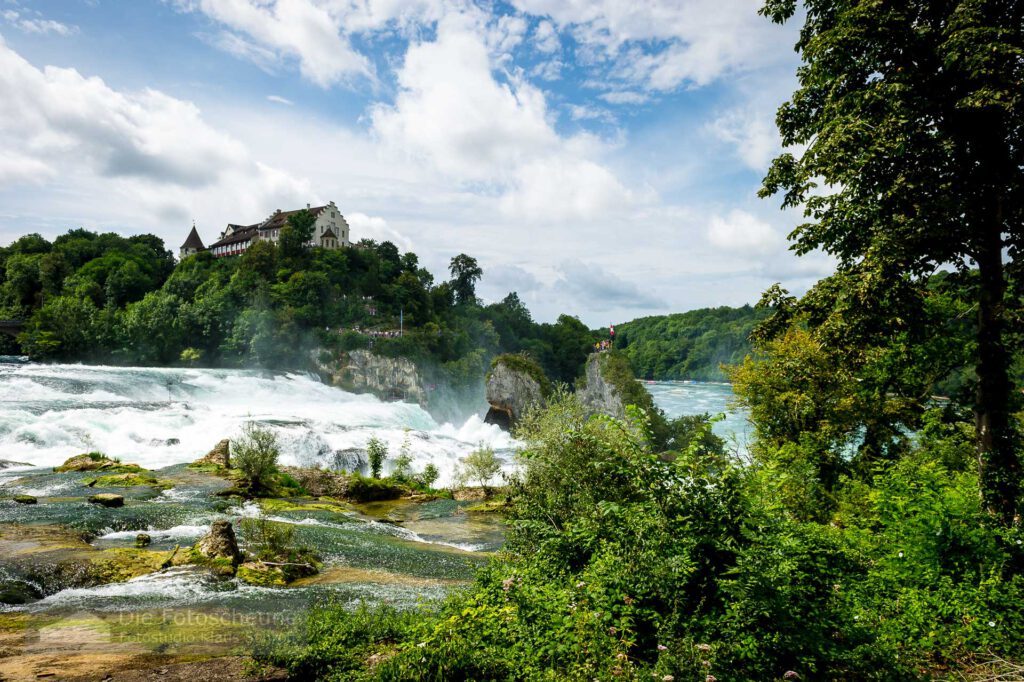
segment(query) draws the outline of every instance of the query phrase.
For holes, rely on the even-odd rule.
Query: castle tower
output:
[[[182,259],[206,249],[199,235],[193,222],[192,228],[187,238],[180,248],[179,253],[180,258]]]

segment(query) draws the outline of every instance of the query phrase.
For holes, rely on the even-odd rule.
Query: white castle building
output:
[[[282,228],[287,224],[289,218],[303,208],[287,211],[277,210],[262,222],[250,225],[228,224],[217,240],[205,248],[194,226],[179,251],[181,258],[206,250],[210,251],[215,257],[223,257],[241,254],[253,243],[259,240],[277,242]],[[352,246],[349,237],[349,226],[332,200],[329,204],[312,208],[308,203],[306,208],[315,218],[313,235],[309,245],[330,249]]]

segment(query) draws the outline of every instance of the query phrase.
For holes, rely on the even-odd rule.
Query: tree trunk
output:
[[[982,497],[987,510],[1008,526],[1015,521],[1021,481],[1021,464],[1015,449],[1015,440],[1010,419],[1011,385],[1008,372],[1009,356],[1004,343],[1004,299],[1006,284],[1003,268],[1001,236],[998,227],[980,237],[976,261],[979,269],[978,346],[978,381],[975,410],[977,449]],[[1001,211],[996,201],[997,226],[1001,224]]]

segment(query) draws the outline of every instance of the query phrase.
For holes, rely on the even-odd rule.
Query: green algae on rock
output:
[[[12,499],[16,502],[20,504],[37,504],[37,498],[31,495],[15,495]]]
[[[166,489],[174,486],[166,481],[159,480],[151,476],[144,473],[132,473],[125,473],[106,475],[96,478],[83,481],[83,484],[88,487],[97,487],[101,488],[118,487],[132,487],[147,486],[155,488]]]

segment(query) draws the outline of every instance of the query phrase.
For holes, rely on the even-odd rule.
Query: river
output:
[[[9,625],[45,634],[48,627],[79,628],[84,616],[99,633],[99,651],[118,633],[129,650],[185,654],[226,651],[244,641],[243,631],[254,622],[277,630],[314,599],[387,602],[406,607],[438,597],[471,578],[474,570],[503,542],[503,525],[495,515],[466,513],[466,504],[443,499],[425,503],[397,502],[350,506],[346,511],[305,509],[275,512],[269,518],[293,525],[298,541],[317,548],[325,566],[320,575],[285,589],[263,588],[215,578],[193,566],[172,568],[126,582],[87,588],[39,583],[37,555],[56,561],[92,552],[131,548],[139,531],[152,536],[151,550],[167,551],[194,543],[216,519],[237,520],[260,512],[252,503],[235,507],[216,497],[210,482],[190,474],[184,465],[205,454],[218,440],[235,436],[248,419],[262,423],[278,433],[284,464],[333,466],[360,451],[372,435],[385,440],[394,454],[408,440],[415,471],[432,461],[447,481],[459,459],[484,442],[510,463],[515,444],[510,437],[475,414],[457,424],[439,423],[416,404],[388,402],[326,386],[312,375],[236,370],[114,367],[0,362],[0,459],[28,464],[0,471],[0,586],[18,580],[38,586],[43,598],[23,605],[0,606],[0,651]],[[73,455],[93,449],[152,470],[176,483],[170,490],[116,489],[127,498],[123,509],[108,509],[84,502],[86,474],[55,474],[51,468]],[[742,414],[730,409],[731,389],[726,385],[669,382],[646,384],[659,406],[669,415],[729,412],[714,428],[731,442],[742,443],[748,431]],[[68,655],[60,635],[36,652],[28,645],[21,659],[27,678],[46,672],[32,657],[41,652],[58,662]],[[197,614],[224,631],[215,647],[208,631],[188,625]],[[39,504],[21,505],[9,500],[18,493],[37,496]]]

